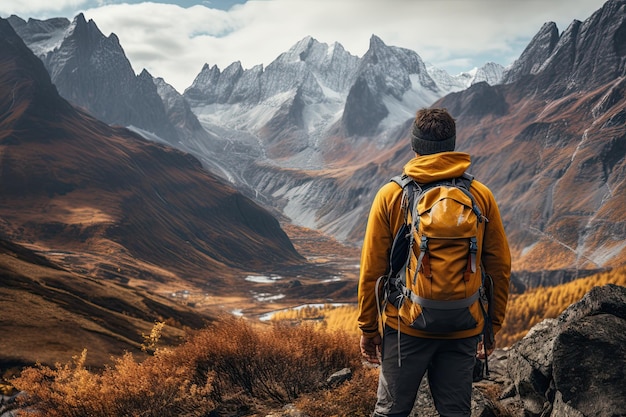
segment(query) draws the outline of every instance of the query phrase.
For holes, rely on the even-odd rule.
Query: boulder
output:
[[[626,288],[611,284],[601,287],[594,287],[578,302],[570,306],[556,319],[547,319],[536,326],[520,341],[511,348],[507,362],[507,369],[517,399],[522,402],[525,416],[557,417],[562,416],[609,417],[626,415],[626,385],[624,381],[626,373]]]

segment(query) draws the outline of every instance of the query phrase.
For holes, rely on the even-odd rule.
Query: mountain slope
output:
[[[140,289],[133,289],[105,280],[97,280],[64,270],[45,258],[22,246],[0,239],[0,325],[4,334],[0,341],[0,368],[5,369],[15,366],[32,365],[37,362],[52,365],[58,362],[65,363],[84,349],[88,350],[87,361],[88,366],[100,367],[110,362],[111,355],[119,356],[126,351],[141,355],[140,346],[143,341],[142,334],[148,334],[155,321],[166,321],[168,325],[164,328],[162,344],[179,344],[185,335],[184,327],[200,328],[214,318],[208,315],[201,315],[187,307]]]
[[[199,162],[181,152],[149,142],[124,129],[112,128],[75,109],[58,96],[41,62],[29,51],[4,19],[0,27],[2,38],[0,80],[2,117],[0,121],[0,153],[2,157],[0,189],[0,212],[3,235],[42,251],[65,251],[77,255],[72,268],[88,271],[93,276],[123,279],[189,280],[218,287],[222,279],[250,271],[268,271],[302,264],[302,260],[276,220],[271,215],[201,168]]]

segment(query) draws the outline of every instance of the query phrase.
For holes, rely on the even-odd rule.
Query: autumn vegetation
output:
[[[311,410],[310,416],[337,415],[346,403],[351,404],[351,412],[345,415],[366,416],[374,398],[376,377],[370,370],[362,368],[357,349],[358,343],[342,331],[313,330],[307,325],[295,326],[278,323],[265,325],[238,318],[224,318],[213,325],[190,336],[188,341],[175,348],[159,348],[157,342],[161,323],[147,336],[144,345],[147,351],[153,351],[153,355],[141,362],[129,353],[115,360],[115,364],[100,371],[93,371],[85,367],[86,351],[75,357],[73,363],[51,367],[41,365],[23,370],[20,376],[12,381],[16,388],[29,394],[18,399],[23,415],[55,417],[83,417],[156,416],[163,417],[264,415],[287,404],[302,401],[302,406]],[[329,376],[345,367],[356,370],[354,379],[332,393],[335,402],[326,403],[315,398],[330,397],[331,388],[324,385]],[[359,400],[354,400],[355,391],[360,393]],[[364,395],[370,398],[366,401],[362,401]]]
[[[276,315],[271,323],[266,324],[240,318],[226,317],[202,330],[191,334],[183,344],[171,348],[159,346],[159,335],[164,325],[158,322],[152,332],[144,337],[144,349],[151,356],[141,360],[129,353],[117,358],[112,365],[100,370],[88,369],[85,365],[86,351],[78,352],[72,363],[51,367],[40,365],[24,369],[12,383],[18,389],[27,393],[18,399],[22,415],[60,417],[156,416],[160,417],[207,416],[264,416],[290,403],[310,417],[335,416],[369,416],[375,400],[377,370],[362,366],[358,351],[358,333],[356,327],[356,310],[354,306],[320,308],[306,308]],[[626,267],[551,288],[538,288],[522,294],[511,296],[507,319],[499,336],[500,347],[508,346],[523,337],[527,330],[543,318],[556,316],[593,287],[611,283],[626,286]],[[344,368],[350,368],[353,372],[351,379],[338,386],[330,386],[327,381],[329,376]]]

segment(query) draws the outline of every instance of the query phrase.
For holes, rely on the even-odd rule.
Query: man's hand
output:
[[[372,364],[380,364],[380,355],[381,351],[380,347],[382,342],[381,336],[377,333],[374,337],[370,338],[362,335],[360,341],[360,348],[362,356],[366,361]]]
[[[477,348],[477,352],[476,357],[479,359],[485,359],[485,351],[483,342],[482,340],[478,342]],[[495,348],[495,341],[492,347],[487,349],[487,356],[488,356],[492,354]]]

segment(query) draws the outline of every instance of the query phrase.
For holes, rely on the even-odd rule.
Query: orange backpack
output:
[[[436,334],[450,333],[475,328],[481,315],[485,318],[486,328],[490,321],[487,313],[488,303],[483,282],[486,277],[481,273],[478,235],[480,223],[489,221],[483,215],[469,190],[474,177],[466,173],[460,177],[421,185],[405,175],[391,179],[403,188],[402,205],[405,216],[405,222],[396,235],[392,248],[388,272],[385,277],[385,299],[397,307],[400,317],[413,328]]]

